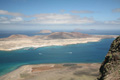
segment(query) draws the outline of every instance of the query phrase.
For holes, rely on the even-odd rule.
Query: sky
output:
[[[98,30],[120,30],[120,0],[0,0],[0,30],[40,30],[44,29],[55,30],[69,30],[80,29],[87,30],[91,29]]]

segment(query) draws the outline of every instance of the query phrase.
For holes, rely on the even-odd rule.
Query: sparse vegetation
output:
[[[102,64],[101,68],[100,69],[100,75],[98,79],[99,80],[120,80],[120,36],[116,38],[111,45],[111,47],[103,63]]]

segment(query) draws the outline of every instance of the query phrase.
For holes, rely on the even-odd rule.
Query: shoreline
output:
[[[32,64],[32,65],[24,65],[16,69],[17,69],[4,75],[0,76],[0,80],[19,80],[22,79],[22,80],[29,80],[29,78],[34,78],[30,80],[34,80],[35,77],[37,78],[35,80],[39,77],[41,77],[41,79],[40,80],[42,80],[43,78],[48,77],[51,78],[51,76],[48,75],[50,73],[55,75],[59,77],[55,77],[53,76],[53,78],[55,78],[56,80],[58,80],[58,78],[64,76],[64,74],[66,74],[66,71],[70,73],[69,71],[71,71],[73,74],[69,74],[69,76],[74,76],[74,78],[76,78],[76,79],[80,77],[82,78],[83,76],[82,77],[81,76],[78,76],[78,71],[80,71],[79,74],[81,74],[82,75],[83,74],[87,78],[87,77],[91,77],[92,79],[89,80],[95,79],[97,76],[96,75],[98,75],[99,68],[101,64],[100,63],[60,63],[60,64]],[[61,71],[63,75],[61,76],[61,74],[58,73],[59,72]],[[84,71],[86,72],[86,70],[88,70],[87,73],[84,74]],[[41,74],[46,74],[46,76]],[[68,78],[68,76],[65,77]],[[32,76],[35,76],[35,77]],[[49,79],[52,80],[52,79]],[[84,79],[87,80],[87,79]],[[92,71],[90,72],[90,71]],[[81,72],[83,72],[81,73]],[[93,74],[95,74],[93,75]],[[57,72],[57,73],[56,72]],[[88,74],[89,73],[89,74]],[[94,76],[95,75],[95,76]]]
[[[3,44],[1,44],[0,51],[10,51],[24,48],[31,47],[36,48],[50,46],[61,46],[75,44],[85,43],[92,42],[97,42],[101,40],[103,38],[82,38],[78,39],[63,39],[49,40],[39,40],[39,44],[37,41],[36,43],[33,41],[28,40],[28,43],[26,40],[24,41],[21,40],[21,43],[19,39],[19,43],[18,41],[11,41],[13,42],[9,41],[6,41],[2,42]],[[15,46],[13,46],[8,48],[4,48],[4,44],[6,46],[5,47],[10,45],[11,44]],[[26,45],[24,44],[27,43]],[[3,43],[7,43],[5,44]],[[21,45],[22,44],[24,45]]]
[[[36,48],[50,46],[61,46],[75,44],[85,43],[92,42],[97,42],[101,40],[101,39],[114,38],[115,38],[119,35],[92,35],[84,34],[77,32],[55,32],[53,33],[52,33],[48,35],[38,35],[40,36],[36,35],[32,36],[22,35],[18,34],[20,35],[12,35],[6,38],[0,38],[0,51],[10,51],[19,49],[27,47],[31,47]]]

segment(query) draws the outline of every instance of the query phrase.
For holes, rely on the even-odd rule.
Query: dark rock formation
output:
[[[111,45],[111,46],[108,53],[107,54],[104,61],[101,66],[100,69],[100,74],[98,80],[120,80],[120,36],[116,38]]]

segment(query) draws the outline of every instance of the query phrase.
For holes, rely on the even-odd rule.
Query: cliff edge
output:
[[[104,61],[101,66],[100,69],[100,74],[98,80],[120,80],[120,36],[118,36],[113,42],[111,45],[111,46],[108,53],[107,54]]]

